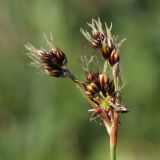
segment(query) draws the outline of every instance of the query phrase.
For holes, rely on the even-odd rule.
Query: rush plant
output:
[[[117,133],[119,124],[119,118],[121,114],[128,112],[122,102],[121,97],[121,91],[122,87],[121,76],[119,67],[120,63],[120,54],[119,50],[124,40],[117,42],[117,38],[111,34],[112,24],[109,28],[105,22],[105,30],[99,18],[96,22],[96,20],[93,19],[91,23],[88,23],[88,25],[91,29],[91,33],[82,29],[81,28],[81,32],[84,36],[94,48],[98,52],[97,55],[102,57],[103,65],[103,69],[95,72],[96,71],[91,70],[87,67],[89,63],[93,61],[93,57],[88,61],[85,56],[82,58],[83,64],[83,69],[86,76],[86,80],[84,81],[79,80],[69,69],[67,63],[67,57],[65,53],[61,49],[56,47],[53,43],[52,36],[50,42],[45,36],[45,38],[50,49],[46,50],[42,49],[37,49],[30,44],[29,43],[25,46],[28,51],[28,55],[33,61],[32,63],[34,66],[39,68],[49,75],[53,77],[64,78],[69,78],[75,83],[86,98],[90,103],[92,107],[89,111],[91,112],[91,116],[90,121],[94,120],[98,118],[102,121],[102,123],[105,127],[110,139],[110,154],[111,160],[116,160]]]

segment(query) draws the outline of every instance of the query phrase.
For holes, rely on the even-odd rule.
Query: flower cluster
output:
[[[119,67],[120,61],[119,49],[121,45],[124,40],[118,43],[117,42],[117,38],[111,35],[112,24],[109,29],[105,23],[105,31],[99,18],[97,22],[93,18],[92,23],[88,23],[88,26],[92,29],[91,33],[82,29],[81,30],[82,33],[90,43],[94,49],[100,52],[103,58],[104,62],[103,71],[96,72],[92,71],[88,68],[88,64],[92,60],[88,61],[84,56],[84,66],[83,66],[86,76],[86,80],[84,81],[79,80],[67,67],[67,59],[66,55],[62,51],[62,50],[54,46],[52,42],[49,42],[45,36],[45,38],[49,47],[49,50],[40,49],[40,50],[37,49],[30,44],[27,44],[26,47],[29,52],[28,55],[33,61],[34,66],[43,70],[49,75],[54,77],[65,78],[70,78],[78,87],[83,93],[92,106],[90,110],[92,113],[90,120],[94,120],[95,118],[99,117],[102,122],[106,128],[110,138],[111,159],[116,159],[115,155],[115,151],[117,140],[117,133],[119,122],[119,117],[121,113],[126,113],[127,109],[122,105],[121,98],[121,88],[122,88],[120,71]]]
[[[83,84],[83,89],[86,95],[90,101],[91,102],[92,102],[94,109],[92,109],[93,113],[91,119],[91,120],[98,116],[105,115],[107,119],[111,119],[111,107],[110,107],[113,102],[114,104],[115,94],[115,90],[114,86],[113,81],[110,80],[106,75],[107,74],[101,73],[96,73],[89,71],[87,71],[86,74],[87,81],[84,83]]]
[[[112,66],[118,62],[119,62],[119,52],[118,50],[120,46],[123,41],[123,40],[119,43],[116,42],[116,38],[113,36],[111,34],[112,24],[109,29],[105,23],[106,31],[103,30],[102,24],[99,18],[98,21],[97,21],[93,19],[91,24],[89,23],[88,22],[88,26],[91,27],[92,31],[91,35],[88,31],[84,31],[82,28],[81,31],[82,33],[86,38],[92,45],[95,49],[101,52],[103,57],[105,60],[109,60],[109,64]]]
[[[98,106],[102,104],[100,103],[108,97],[108,96],[113,97],[114,95],[114,90],[113,81],[110,81],[108,77],[107,78],[106,74],[102,73],[96,73],[90,71],[86,72],[87,83],[86,81],[84,84],[83,83],[85,93],[91,98],[89,99],[92,99]]]
[[[94,112],[93,113],[91,118],[100,117],[101,117],[102,121],[106,120],[105,121],[105,126],[107,122],[107,127],[111,125],[114,121],[114,114],[126,113],[127,109],[123,106],[121,105],[120,96],[120,81],[119,64],[120,58],[119,53],[119,49],[121,45],[124,40],[118,43],[116,42],[116,38],[111,35],[112,24],[108,29],[108,27],[105,23],[106,30],[103,29],[100,19],[97,21],[93,19],[92,23],[88,23],[88,26],[92,29],[91,33],[82,29],[81,30],[82,33],[95,49],[101,53],[103,58],[111,67],[112,74],[112,78],[109,78],[109,77],[106,72],[106,63],[104,63],[104,72],[95,73],[90,71],[86,72],[87,81],[83,85],[84,91],[89,100],[93,107],[90,111]]]
[[[92,111],[91,121],[97,117],[101,117],[100,118],[108,128],[108,126],[111,127],[114,120],[114,113],[118,114],[127,112],[127,109],[121,105],[120,96],[120,86],[119,81],[120,83],[119,70],[119,63],[119,52],[120,42],[118,45],[116,42],[116,38],[113,36],[111,36],[111,31],[112,25],[109,29],[106,24],[106,31],[103,30],[102,25],[99,19],[97,21],[93,19],[91,24],[87,24],[93,29],[91,34],[81,29],[82,34],[85,36],[96,50],[101,52],[103,57],[105,61],[103,71],[95,72],[89,70],[89,69],[85,70],[86,76],[86,81],[80,81],[75,75],[71,73],[67,66],[67,58],[65,54],[60,49],[56,47],[50,42],[46,39],[49,46],[49,50],[47,51],[43,50],[39,50],[34,47],[30,44],[27,44],[26,47],[29,52],[29,57],[33,59],[35,66],[42,69],[48,74],[54,77],[63,77],[63,78],[67,77],[73,80],[79,87],[93,107],[90,111]],[[112,72],[112,76],[109,77],[106,70],[106,66],[109,62]]]
[[[30,57],[34,60],[35,66],[38,66],[44,70],[45,72],[54,77],[67,77],[69,73],[68,69],[67,68],[67,58],[65,54],[58,48],[52,46],[49,51],[39,50],[34,47],[30,44],[27,44],[26,47],[32,54],[29,54]]]
[[[66,67],[67,63],[67,59],[65,55],[61,50],[57,48],[57,49],[49,51],[49,52],[42,51],[38,51],[38,53],[43,64],[42,63],[42,67],[52,76],[57,77],[65,77],[67,75],[68,71]]]

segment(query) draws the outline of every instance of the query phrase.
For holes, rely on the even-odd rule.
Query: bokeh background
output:
[[[38,48],[38,47],[47,45],[42,37],[43,33],[49,36],[50,32],[53,34],[54,42],[67,54],[70,68],[74,72],[81,77],[83,74],[80,62],[81,54],[90,54],[95,52],[78,30],[80,27],[87,28],[86,22],[90,22],[92,18],[100,17],[102,22],[113,23],[113,33],[119,36],[119,40],[126,37],[127,41],[121,50],[121,70],[125,84],[123,91],[123,102],[131,112],[125,115],[121,116],[121,124],[119,130],[119,138],[117,155],[119,160],[160,160],[160,96],[159,98],[160,80],[160,1],[156,0],[152,1],[146,0],[118,0],[116,1],[108,0],[8,0],[0,0],[0,160],[102,160],[109,159],[109,151],[108,140],[104,127],[99,125],[99,123],[89,122],[90,114],[86,111],[91,107],[76,87],[69,79],[57,79],[41,74],[28,65],[30,59],[24,54],[26,50],[24,46],[28,41]]]

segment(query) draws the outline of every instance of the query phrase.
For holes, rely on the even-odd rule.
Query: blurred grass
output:
[[[90,123],[88,110],[90,106],[72,83],[68,80],[56,79],[40,74],[34,69],[27,65],[29,59],[22,53],[26,52],[24,46],[28,41],[37,47],[46,45],[41,35],[52,33],[56,44],[66,53],[69,59],[69,65],[72,70],[81,76],[83,75],[79,61],[81,54],[91,54],[93,51],[79,31],[80,27],[86,28],[86,23],[93,18],[101,17],[102,21],[107,21],[108,24],[113,23],[113,32],[119,35],[119,39],[127,38],[127,41],[121,50],[121,54],[122,66],[121,70],[126,84],[123,90],[123,100],[131,112],[121,118],[121,124],[119,132],[118,159],[129,160],[159,160],[160,140],[160,128],[159,123],[160,111],[159,107],[160,103],[159,95],[160,65],[160,36],[159,32],[160,22],[159,16],[160,12],[160,2],[157,0],[153,1],[137,0],[121,0],[117,1],[105,0],[98,1],[88,0],[86,1],[74,0],[67,1],[63,0],[27,0],[0,0],[0,89],[0,159],[5,160],[40,160],[44,159],[49,160],[79,159],[89,160],[106,159],[109,155],[107,147],[107,141],[104,128],[98,124]]]

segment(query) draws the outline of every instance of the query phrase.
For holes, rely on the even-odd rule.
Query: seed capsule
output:
[[[99,89],[97,85],[96,84],[92,82],[93,83],[88,84],[86,87],[86,88],[91,94],[95,94],[98,93]]]
[[[120,57],[119,59],[119,53],[114,50],[109,57],[109,64],[112,66],[118,62],[119,62]]]
[[[102,48],[101,50],[103,58],[106,59],[108,59],[115,48],[115,47],[114,43],[112,39],[107,39],[105,42],[105,43]]]
[[[105,85],[106,83],[107,85],[108,80],[107,76],[105,74],[101,73],[101,75],[100,73],[98,79],[101,86],[101,87]]]
[[[98,32],[97,34],[93,35],[92,42],[91,42],[94,48],[98,50],[102,48],[103,44],[101,43],[103,42],[105,38],[105,34],[102,32]]]
[[[95,73],[91,71],[87,71],[86,74],[86,76],[87,80],[91,82],[92,81],[96,80],[98,77],[99,76]]]

